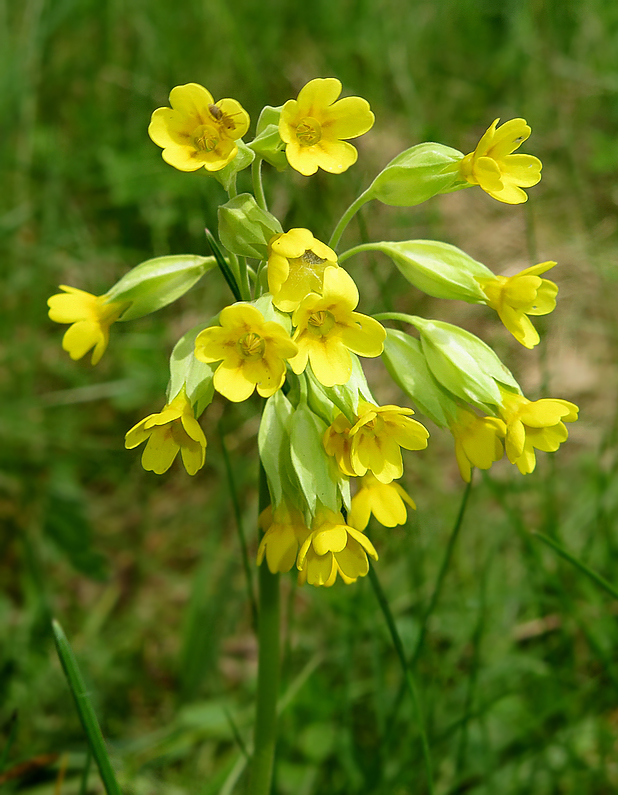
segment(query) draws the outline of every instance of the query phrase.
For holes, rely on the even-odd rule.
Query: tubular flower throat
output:
[[[510,462],[516,465],[522,474],[528,474],[534,471],[536,465],[535,448],[544,452],[555,452],[568,437],[568,431],[564,423],[577,421],[579,408],[574,404],[563,399],[545,399],[531,401],[521,395],[501,390],[503,400],[500,412],[506,425],[505,449]]]
[[[348,515],[349,524],[359,530],[365,530],[372,512],[376,520],[386,527],[392,527],[405,524],[407,517],[406,502],[411,508],[416,509],[415,503],[398,483],[383,484],[373,475],[368,473],[360,479],[360,488],[352,499],[351,510]]]
[[[222,360],[215,372],[213,380],[214,388],[232,402],[240,402],[248,398],[257,387],[258,394],[264,397],[270,397],[281,387],[285,379],[287,359],[296,355],[298,350],[296,345],[290,338],[283,327],[273,321],[265,321],[260,311],[247,303],[237,303],[223,309],[220,315],[220,326],[209,327],[198,334],[195,345],[195,356],[200,361],[210,363]]]
[[[511,154],[529,137],[531,130],[524,119],[516,118],[505,123],[497,129],[499,119],[496,119],[481,138],[474,152],[465,156],[460,164],[460,176],[473,185],[478,185],[493,198],[508,204],[518,204],[527,201],[527,194],[521,188],[534,186],[540,181],[542,165],[540,160],[534,156],[521,154]]]
[[[62,347],[74,361],[84,356],[90,349],[94,348],[91,361],[93,366],[99,362],[108,345],[110,327],[129,306],[129,302],[109,302],[105,295],[97,296],[70,286],[60,285],[64,293],[51,296],[48,301],[50,319],[55,322],[72,324],[63,337]]]
[[[378,357],[382,352],[386,333],[383,327],[374,319],[354,311],[359,301],[359,293],[353,280],[343,268],[329,267],[324,271],[322,296],[312,292],[305,297],[293,314],[292,322],[296,329],[293,339],[298,346],[298,354],[289,361],[295,374],[303,373],[309,361],[316,378],[327,387],[337,384],[344,384],[349,380],[352,370],[350,351],[365,357]]]
[[[348,433],[351,439],[350,458],[351,467],[357,476],[364,476],[369,470],[383,485],[401,477],[403,473],[403,462],[400,448],[417,451],[427,448],[428,432],[422,424],[408,416],[414,413],[412,409],[389,405],[379,407],[361,400],[358,409],[358,420]]]
[[[334,78],[310,80],[301,90],[296,100],[288,100],[282,108],[279,125],[279,134],[286,145],[286,156],[291,166],[305,176],[313,175],[319,167],[330,173],[341,174],[357,161],[358,151],[344,139],[356,138],[369,131],[373,125],[375,118],[367,101],[359,97],[347,97],[337,101],[342,89],[340,81]]]
[[[172,108],[159,108],[153,112],[148,132],[154,143],[163,148],[162,157],[169,164],[181,171],[194,171],[202,167],[211,172],[219,171],[235,158],[238,148],[235,141],[245,135],[249,126],[249,116],[236,100],[227,98],[215,102],[210,92],[199,84],[189,83],[172,89],[169,99]]]
[[[268,279],[269,289],[273,296],[273,304],[279,309],[285,312],[293,312],[310,291],[319,295],[322,291],[324,271],[328,266],[338,267],[337,256],[333,250],[315,238],[309,230],[301,228],[295,228],[284,234],[275,235],[269,242],[268,271]]]
[[[271,505],[263,511],[259,518],[259,525],[265,533],[260,542],[257,555],[257,565],[261,565],[265,556],[271,574],[288,572],[293,566],[296,560],[299,547],[305,540],[310,532],[301,511],[294,507],[283,502],[273,510]]]
[[[370,540],[360,531],[346,524],[341,513],[324,508],[318,508],[312,526],[312,530],[301,546],[297,561],[299,585],[307,582],[312,585],[329,587],[333,585],[338,573],[347,585],[368,574],[369,566],[367,554],[377,560],[378,555]]]
[[[487,298],[487,305],[496,310],[503,324],[519,343],[530,349],[539,343],[540,337],[527,315],[538,316],[549,314],[556,306],[557,285],[549,280],[543,279],[539,276],[555,266],[556,262],[544,262],[528,268],[511,277],[498,276],[494,279],[478,280]]]
[[[502,442],[506,433],[506,427],[503,421],[497,418],[488,416],[481,417],[466,408],[459,407],[456,419],[451,422],[449,426],[455,442],[455,454],[461,476],[463,480],[469,483],[471,479],[471,470],[473,466],[485,470],[490,468],[493,463],[501,459],[504,451]]]
[[[160,413],[150,415],[128,431],[125,437],[125,447],[131,450],[147,440],[146,446],[142,454],[142,465],[145,470],[161,474],[169,469],[180,450],[184,466],[189,475],[195,475],[205,462],[207,442],[203,431],[195,417],[193,409],[183,388],[175,397]]]

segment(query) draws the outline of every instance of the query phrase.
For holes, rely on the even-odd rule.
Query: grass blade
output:
[[[228,285],[234,296],[236,301],[241,301],[242,299],[240,291],[235,278],[216,241],[209,229],[204,229],[208,243],[220,269]]]
[[[75,702],[78,713],[100,773],[107,795],[121,795],[121,791],[117,782],[109,757],[103,736],[74,654],[63,630],[59,623],[55,619],[51,622],[57,650],[64,672]]]

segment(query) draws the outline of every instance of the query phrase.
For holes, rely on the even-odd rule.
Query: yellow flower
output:
[[[281,387],[285,379],[286,360],[297,354],[297,347],[283,328],[277,322],[265,321],[260,311],[248,303],[237,303],[223,309],[220,315],[220,326],[210,327],[198,333],[195,345],[195,357],[206,364],[222,360],[214,375],[213,382],[215,389],[231,401],[240,402],[248,398],[256,388],[261,397],[270,397]]]
[[[257,565],[261,565],[265,555],[269,569],[273,573],[289,571],[295,563],[299,546],[303,543],[310,532],[300,510],[283,502],[273,510],[271,505],[260,514],[259,521],[260,526],[265,532],[258,549],[257,558]]]
[[[414,413],[412,409],[389,405],[379,407],[361,400],[358,409],[358,420],[348,433],[351,439],[350,459],[352,470],[359,476],[365,475],[368,470],[382,483],[387,484],[403,475],[403,462],[400,448],[418,451],[426,448],[429,434],[422,424],[406,416]]]
[[[312,531],[305,540],[300,549],[297,561],[299,572],[299,585],[308,582],[312,585],[329,587],[333,585],[339,572],[346,585],[354,582],[358,577],[366,575],[369,569],[367,553],[377,561],[378,555],[370,540],[360,531],[346,524],[341,513],[324,508],[318,508],[312,526]]]
[[[386,333],[383,327],[374,319],[354,311],[359,301],[359,294],[354,282],[344,269],[337,267],[329,267],[324,270],[322,295],[311,293],[305,297],[293,314],[292,322],[296,329],[293,339],[298,344],[298,354],[289,361],[295,374],[303,373],[309,360],[314,373],[322,384],[329,387],[338,384],[344,384],[349,380],[352,370],[350,351],[365,357],[378,357],[382,352]]]
[[[159,108],[153,112],[148,132],[154,143],[163,148],[162,157],[169,164],[181,171],[194,171],[202,167],[211,172],[222,170],[236,156],[238,149],[235,141],[245,135],[249,126],[249,116],[236,100],[227,98],[215,103],[212,94],[199,84],[189,83],[172,89],[169,97],[172,108]]]
[[[194,475],[204,465],[207,442],[203,431],[196,419],[184,387],[160,413],[150,415],[128,431],[125,437],[125,448],[132,449],[147,440],[142,456],[142,465],[145,470],[161,474],[169,469],[180,450],[184,466],[189,475]]]
[[[347,97],[337,101],[342,89],[340,81],[334,78],[310,80],[301,90],[296,100],[288,100],[282,108],[279,125],[279,134],[286,145],[286,154],[288,161],[293,168],[306,176],[314,174],[320,168],[331,173],[340,174],[356,162],[358,154],[354,146],[343,140],[357,137],[367,132],[373,125],[375,118],[367,101],[359,97]]]
[[[455,441],[455,455],[462,478],[469,483],[471,479],[471,470],[473,466],[483,469],[489,469],[493,463],[501,459],[504,451],[502,441],[505,437],[506,427],[503,421],[497,418],[488,416],[482,417],[464,407],[459,407],[456,418],[449,425]]]
[[[507,122],[497,129],[498,119],[496,119],[481,138],[474,152],[465,156],[460,164],[460,176],[473,185],[478,185],[493,198],[508,204],[518,204],[527,201],[527,194],[521,188],[534,186],[540,181],[542,165],[540,160],[533,156],[513,153],[529,137],[531,130],[524,119],[518,118]]]
[[[558,288],[554,282],[540,278],[540,274],[544,273],[556,265],[556,262],[544,262],[528,268],[511,277],[498,276],[493,279],[478,280],[487,298],[487,305],[496,310],[505,327],[521,344],[530,349],[539,343],[540,339],[538,334],[527,315],[537,316],[549,314],[555,307]]]
[[[393,527],[404,524],[407,519],[407,511],[405,503],[416,510],[415,503],[398,483],[384,484],[377,480],[372,474],[368,473],[360,479],[360,488],[352,499],[351,509],[348,515],[349,524],[359,530],[364,530],[369,522],[370,514],[373,513],[378,522],[387,527]]]
[[[352,426],[344,414],[338,414],[334,421],[324,434],[323,443],[326,453],[334,457],[341,472],[348,477],[355,477],[356,474],[352,467],[350,458],[351,442],[349,434]]]
[[[337,267],[337,256],[333,250],[315,238],[309,230],[302,228],[295,228],[284,234],[277,234],[269,241],[268,270],[268,279],[269,289],[273,296],[273,305],[285,312],[291,312],[297,308],[302,300],[311,292],[320,294],[322,290],[324,270],[329,266]]]
[[[79,360],[93,347],[92,364],[96,365],[100,360],[107,347],[109,340],[109,330],[112,323],[116,321],[130,304],[126,302],[110,302],[105,295],[97,296],[70,286],[60,285],[64,293],[53,295],[48,299],[49,317],[55,322],[72,324],[64,335],[62,346],[73,360]]]
[[[531,401],[521,395],[501,390],[503,400],[500,412],[506,424],[505,449],[510,462],[516,465],[522,474],[532,473],[536,465],[535,449],[547,452],[555,452],[568,437],[568,431],[564,423],[576,421],[579,409],[574,403],[560,399],[545,399]]]

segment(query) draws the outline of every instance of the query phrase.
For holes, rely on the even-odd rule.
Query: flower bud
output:
[[[170,379],[167,390],[168,402],[176,396],[183,388],[189,401],[194,408],[196,417],[200,416],[212,400],[214,393],[213,381],[214,367],[195,358],[194,353],[196,336],[209,324],[201,324],[187,331],[175,345],[170,358]]]
[[[327,429],[327,425],[302,402],[291,416],[289,424],[290,438],[290,457],[292,466],[302,492],[313,515],[319,503],[333,511],[339,510],[338,497],[338,477],[333,460],[324,450],[322,439]]]
[[[287,159],[285,153],[285,144],[282,140],[279,131],[279,123],[281,112],[281,107],[265,106],[262,111],[258,120],[255,139],[248,146],[260,157],[281,172],[287,167]]]
[[[213,172],[209,172],[222,186],[228,193],[233,183],[238,172],[246,168],[251,165],[255,157],[254,153],[242,140],[237,140],[236,145],[238,149],[236,156],[223,168]]]
[[[277,505],[281,503],[284,490],[285,479],[284,475],[289,465],[287,458],[287,452],[289,448],[289,432],[290,418],[294,410],[290,402],[280,389],[266,401],[262,415],[258,435],[258,444],[260,459],[265,470],[273,504]]]
[[[270,213],[261,209],[251,194],[242,193],[218,208],[219,236],[222,244],[229,251],[237,255],[249,257],[261,260],[268,257],[268,242],[273,236],[282,232],[282,228],[278,220]]]

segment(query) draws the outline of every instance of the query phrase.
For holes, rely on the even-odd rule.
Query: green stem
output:
[[[232,178],[228,192],[229,199],[234,199],[237,195],[237,176],[238,175],[234,174],[233,178]]]
[[[368,190],[361,194],[347,209],[342,216],[334,230],[328,245],[334,249],[336,248],[342,235],[350,221],[362,206],[371,199],[368,188]]]
[[[254,732],[254,752],[252,761],[249,792],[253,795],[270,795],[273,773],[277,725],[277,700],[279,680],[280,657],[279,653],[280,639],[280,609],[279,574],[272,574],[265,562],[259,567],[258,660],[258,673],[256,718]],[[260,463],[259,511],[263,510],[271,503],[264,468]]]
[[[240,289],[243,300],[250,301],[251,299],[251,291],[248,274],[248,266],[246,257],[239,257],[239,261]]]
[[[352,256],[358,253],[366,251],[381,251],[381,245],[378,243],[364,243],[347,250],[341,254],[338,255],[338,261],[340,264],[342,263]]]
[[[251,167],[252,181],[254,196],[259,207],[264,210],[268,211],[267,203],[263,186],[262,175],[262,158],[256,156]]]
[[[421,708],[411,666],[407,662],[405,652],[388,602],[373,566],[370,563],[369,572],[369,578],[390,632],[392,641],[404,673],[406,685],[411,698],[420,736],[429,794],[433,795],[434,791],[431,757]]]
[[[416,326],[415,320],[417,320],[416,316],[409,315],[404,313],[394,312],[385,312],[372,315],[373,318],[379,321],[390,320],[397,321],[408,324]]]

